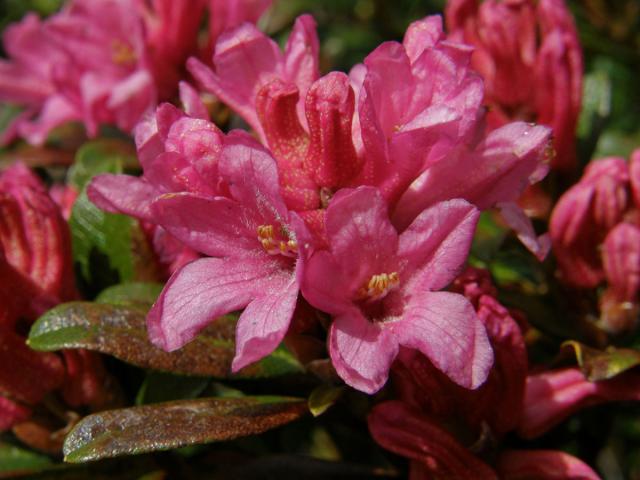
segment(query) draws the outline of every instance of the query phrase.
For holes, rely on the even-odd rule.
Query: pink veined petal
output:
[[[498,480],[494,471],[475,456],[435,421],[418,413],[399,401],[388,401],[378,405],[373,409],[368,418],[369,431],[376,442],[386,449],[419,463],[422,468],[416,468],[412,466],[411,473],[424,475],[417,477],[412,476],[410,480],[446,479],[473,480]]]
[[[437,42],[444,38],[442,21],[442,17],[438,15],[433,15],[414,22],[409,25],[403,39],[403,45],[412,63],[420,56],[425,49],[435,46]]]
[[[211,256],[240,257],[250,254],[253,249],[260,255],[266,255],[262,250],[258,239],[256,219],[251,212],[238,203],[223,197],[204,197],[186,193],[163,195],[153,202],[151,209],[153,213],[153,221],[164,227],[171,234],[193,249]]]
[[[277,44],[251,24],[245,23],[222,34],[217,43],[213,61],[215,68],[215,72],[195,58],[188,59],[187,66],[192,75],[196,78],[205,89],[215,94],[245,119],[254,130],[263,138],[261,126],[255,111],[255,98],[260,88],[272,78],[281,76],[283,67],[283,56]]]
[[[229,259],[205,258],[194,261],[187,265],[172,276],[147,316],[147,324],[150,340],[157,346],[167,351],[172,351],[178,349],[195,338],[199,331],[220,316],[243,308],[264,290],[264,279],[274,271],[276,267],[248,258],[243,261],[237,258]]]
[[[345,282],[345,276],[341,274],[341,267],[330,253],[326,251],[318,251],[311,256],[307,263],[301,284],[301,288],[303,295],[308,302],[317,308],[327,313],[336,315],[344,313],[352,307],[352,301],[350,295],[350,285]]]
[[[243,205],[260,214],[263,219],[286,223],[288,216],[288,211],[281,196],[276,162],[267,150],[245,135],[230,135],[226,139],[219,163],[220,176],[228,183],[231,196]]]
[[[344,189],[334,196],[328,207],[326,215],[326,230],[332,254],[344,273],[345,277],[351,279],[359,285],[373,274],[383,273],[397,270],[395,262],[398,243],[398,234],[389,221],[387,205],[377,189],[370,187],[360,187],[356,189]],[[394,270],[387,270],[391,266]]]
[[[115,121],[119,128],[126,132],[131,132],[147,110],[151,109],[157,100],[155,84],[149,72],[144,70],[139,70],[119,82],[112,88],[106,104],[112,113]]]
[[[183,81],[179,81],[179,93],[181,102],[186,112],[190,117],[205,120],[209,120],[209,114],[197,91],[187,82]]]
[[[505,480],[528,480],[534,478],[544,480],[600,480],[599,476],[586,464],[579,459],[562,451],[546,450],[509,450],[502,453],[499,458],[497,468],[501,478]]]
[[[241,315],[238,321],[236,331],[236,353],[232,365],[232,371],[236,372],[246,366],[259,360],[273,352],[278,346],[286,334],[295,308],[299,290],[295,275],[289,273],[288,277],[284,274],[281,279],[271,278],[268,284],[270,288],[264,291],[262,295],[251,302]]]
[[[485,328],[470,302],[463,295],[447,292],[424,292],[416,291],[408,301],[401,320],[395,321],[391,326],[399,344],[420,351],[429,358],[434,365],[456,383],[466,388],[475,389],[484,383],[493,364],[493,352]]]
[[[635,301],[640,291],[640,227],[627,223],[620,223],[613,229],[608,234],[603,245],[602,255],[604,271],[610,288],[620,301]]]
[[[437,204],[421,213],[407,229],[400,235],[398,256],[407,262],[407,266],[404,270],[408,276],[416,276],[411,283],[422,290],[440,290],[452,281],[463,267],[466,260],[479,216],[479,211],[471,204],[460,198]]]
[[[375,393],[386,383],[390,366],[397,354],[399,349],[398,343],[389,329],[382,323],[373,323],[368,321],[359,310],[355,308],[334,318],[329,334],[328,343],[332,363],[340,377],[349,385],[361,391],[371,394]]]
[[[113,213],[121,213],[135,217],[142,220],[153,221],[149,205],[160,192],[150,184],[139,178],[128,175],[101,174],[93,178],[87,189],[87,195],[92,202],[101,209]]]
[[[398,202],[393,217],[394,224],[401,228],[409,224],[421,210],[440,201],[455,198],[464,198],[483,210],[490,208],[499,202],[515,201],[532,180],[539,180],[537,171],[545,161],[545,152],[549,141],[550,131],[547,127],[531,126],[521,122],[516,122],[491,132],[482,146],[476,151],[470,152],[463,149],[457,149],[446,158],[431,165],[411,185]]]
[[[516,233],[523,245],[541,261],[545,259],[551,247],[551,240],[548,233],[538,236],[535,232],[531,220],[519,206],[514,202],[507,202],[497,204],[503,219]]]
[[[297,86],[300,95],[297,109],[299,121],[306,128],[306,118],[304,114],[304,101],[308,90],[313,82],[320,77],[319,64],[319,42],[316,31],[316,23],[312,16],[307,14],[299,16],[296,20],[292,31],[288,39],[284,55],[284,73],[287,80]]]

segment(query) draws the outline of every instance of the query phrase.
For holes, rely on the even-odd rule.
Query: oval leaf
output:
[[[295,420],[304,414],[307,409],[305,400],[282,397],[246,397],[242,398],[214,398],[178,401],[102,412],[86,417],[78,423],[66,438],[63,449],[66,462],[76,463],[126,455],[169,449],[196,444],[228,440],[261,433]]]
[[[194,340],[178,351],[166,352],[152,345],[147,338],[145,319],[146,311],[140,308],[87,302],[72,302],[60,305],[46,313],[35,322],[30,331],[28,343],[34,350],[47,351],[80,348],[102,352],[139,367],[190,375],[224,378],[232,376],[229,369],[235,353],[234,337],[237,318],[231,315],[218,318]],[[287,350],[281,348],[261,361],[234,374],[233,378],[267,378],[302,371],[302,366]]]
[[[605,380],[613,377],[640,364],[640,352],[632,349],[609,347],[605,352],[588,346],[576,341],[568,341],[563,343],[562,347],[571,347],[575,354],[579,366],[589,381],[596,381]]]

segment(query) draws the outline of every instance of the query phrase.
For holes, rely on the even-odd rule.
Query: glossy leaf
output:
[[[293,421],[306,413],[306,404],[304,400],[282,397],[246,397],[242,398],[214,398],[187,400],[108,411],[90,415],[79,422],[66,438],[64,446],[65,461],[74,463],[181,447],[188,445],[228,440],[258,434]]]
[[[158,283],[153,283],[134,282],[115,285],[104,290],[94,299],[97,303],[127,306],[133,306],[143,308],[150,308],[162,290],[163,285]]]
[[[597,381],[609,379],[623,372],[640,364],[640,351],[632,349],[610,347],[603,351],[588,346],[576,341],[568,341],[563,343],[563,347],[572,348],[575,354],[578,364],[589,381]]]
[[[70,302],[54,308],[38,319],[32,327],[28,342],[33,349],[44,351],[51,351],[68,348],[83,348],[108,354],[139,367],[182,374],[223,378],[230,376],[230,367],[235,352],[234,337],[237,318],[232,315],[221,317],[214,322],[197,338],[178,351],[166,352],[152,345],[147,338],[145,322],[146,309],[87,302]],[[264,378],[302,371],[302,367],[288,351],[281,347],[268,357],[259,362],[244,369],[233,376],[237,378]]]
[[[5,443],[0,443],[0,477],[5,476],[2,474],[16,474],[19,472],[28,472],[39,471],[49,466],[53,463],[48,457]]]
[[[328,385],[322,385],[313,390],[308,400],[309,409],[315,418],[316,417],[322,414],[332,406],[341,396],[344,392],[345,388]]]

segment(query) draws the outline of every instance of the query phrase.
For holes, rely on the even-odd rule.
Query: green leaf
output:
[[[126,306],[131,306],[149,309],[162,291],[163,285],[158,283],[131,282],[115,285],[104,290],[94,299],[98,303]]]
[[[125,165],[136,161],[128,143],[113,140],[92,142],[84,145],[78,152],[74,166],[69,174],[69,183],[74,186],[81,192],[74,205],[69,223],[72,235],[73,257],[84,283],[101,289],[114,283],[156,279],[158,275],[156,262],[147,240],[136,219],[123,215],[107,213],[99,209],[89,201],[86,192],[87,184],[92,177],[101,173],[123,173]]]
[[[65,440],[63,451],[67,462],[76,463],[106,458],[164,450],[196,444],[228,440],[258,434],[290,422],[304,415],[307,409],[305,400],[285,397],[246,397],[242,398],[214,398],[178,401],[102,412],[85,417],[73,429]]]
[[[235,353],[234,337],[237,318],[234,314],[217,319],[195,339],[181,349],[173,352],[166,352],[152,345],[148,340],[145,321],[146,309],[129,306],[122,306],[85,302],[71,302],[58,306],[46,313],[33,324],[29,336],[28,343],[33,349],[45,351],[73,348],[83,348],[108,354],[139,367],[188,375],[243,378],[266,378],[303,371],[302,365],[282,346],[269,356],[257,363],[249,366],[234,375],[230,375],[230,366]]]
[[[29,472],[38,471],[47,468],[53,463],[48,457],[5,443],[0,443],[0,474],[7,473]]]
[[[605,380],[614,377],[627,370],[640,365],[640,351],[631,349],[610,347],[603,351],[593,348],[576,341],[567,341],[561,345],[566,348],[572,348],[579,366],[589,381],[596,381]]]
[[[83,189],[92,177],[100,173],[123,173],[126,167],[131,168],[137,164],[135,150],[132,144],[114,139],[109,140],[101,139],[84,144],[77,152],[74,164],[69,170],[68,179],[68,183],[79,191]]]
[[[344,393],[345,387],[338,387],[330,385],[321,385],[313,390],[308,400],[308,407],[313,416],[316,417],[322,414],[332,406],[340,397]]]

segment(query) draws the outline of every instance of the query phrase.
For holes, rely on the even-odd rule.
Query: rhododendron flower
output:
[[[550,234],[563,281],[573,286],[584,288],[593,288],[604,279],[604,273],[600,249],[607,235],[615,226],[626,219],[631,223],[637,223],[637,216],[640,185],[640,150],[635,150],[628,165],[623,158],[614,157],[593,161],[587,167],[582,178],[560,198],[553,211],[550,222]]]
[[[632,371],[623,373],[610,379],[594,382],[588,381],[580,370],[575,367],[541,373],[529,376],[527,380],[526,392],[522,419],[518,429],[519,434],[525,438],[534,438],[541,435],[582,408],[615,401],[640,401],[640,377],[637,373]]]
[[[153,202],[151,210],[157,222],[173,235],[195,250],[218,258],[203,258],[187,265],[173,275],[148,315],[148,327],[151,340],[163,349],[173,350],[192,340],[199,331],[219,316],[245,308],[237,323],[236,352],[232,367],[236,371],[272,352],[285,335],[297,301],[299,279],[302,272],[302,263],[298,258],[298,238],[306,238],[304,223],[288,210],[279,194],[278,175],[275,162],[266,151],[248,136],[236,134],[226,140],[218,165],[221,180],[228,184],[229,197],[220,197],[183,193],[164,195]]]
[[[451,281],[465,260],[479,213],[473,206],[462,200],[444,202],[422,212],[402,234],[398,234],[388,218],[388,208],[380,193],[372,187],[361,187],[357,189],[338,192],[329,205],[326,215],[326,234],[330,249],[316,252],[309,259],[302,287],[304,297],[314,306],[334,316],[328,340],[332,362],[338,373],[350,385],[369,394],[379,390],[386,382],[389,369],[401,346],[419,350],[455,382],[467,388],[476,388],[484,382],[492,363],[492,353],[484,327],[476,315],[471,304],[461,295],[438,291]]]
[[[211,69],[195,58],[188,59],[188,69],[205,89],[213,93],[238,113],[258,134],[264,142],[265,134],[256,109],[257,96],[259,91],[270,82],[277,79],[296,88],[299,96],[295,101],[300,121],[305,125],[303,107],[307,91],[311,85],[319,76],[318,62],[319,44],[315,30],[315,22],[311,16],[303,15],[297,19],[283,53],[275,42],[250,23],[245,23],[234,29],[223,33],[218,40],[212,60],[213,68]]]
[[[61,302],[74,299],[76,295],[72,268],[70,236],[66,222],[41,181],[23,165],[17,164],[0,173],[0,288],[0,430],[10,428],[15,424],[25,420],[31,415],[31,407],[39,403],[49,391],[63,387],[65,396],[73,399],[73,405],[99,402],[104,396],[104,373],[99,355],[91,352],[63,352],[64,358],[81,357],[86,365],[81,372],[70,372],[57,354],[31,351],[20,331],[48,309]],[[93,384],[86,383],[90,377],[94,379]],[[71,390],[78,393],[68,395]]]
[[[34,144],[43,143],[50,130],[70,120],[83,122],[89,135],[96,136],[100,125],[112,124],[127,132],[131,131],[146,111],[154,106],[159,99],[173,98],[179,80],[184,77],[185,61],[189,56],[199,54],[199,28],[204,16],[207,0],[70,0],[60,12],[41,22],[35,15],[29,15],[20,23],[9,27],[4,36],[4,45],[10,59],[0,61],[0,100],[26,107],[10,130]],[[211,33],[217,35],[224,29],[259,17],[271,2],[234,1],[231,13],[212,0],[210,12],[212,16],[219,12],[223,15],[212,26]]]
[[[587,465],[578,459],[564,452],[548,450],[509,450],[499,453],[495,470],[461,444],[433,418],[412,409],[399,401],[388,401],[376,406],[368,417],[369,429],[374,439],[385,448],[411,460],[409,480],[427,480],[435,478],[450,478],[476,480],[521,480],[533,478],[543,480],[599,480],[599,476]]]
[[[494,129],[510,121],[517,120],[531,121],[552,127],[554,134],[554,144],[557,154],[552,161],[552,168],[570,170],[576,166],[575,132],[581,105],[582,83],[582,55],[577,32],[571,15],[563,0],[515,0],[506,2],[497,0],[449,0],[446,10],[447,23],[452,39],[472,45],[475,49],[472,59],[473,66],[482,76],[485,82],[485,99],[489,105],[488,123]]]

